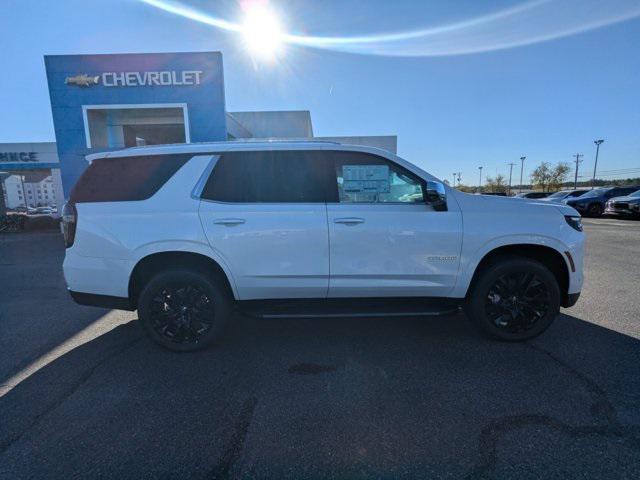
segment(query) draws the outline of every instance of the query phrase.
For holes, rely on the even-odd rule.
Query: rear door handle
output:
[[[213,223],[218,225],[233,226],[243,224],[245,223],[245,220],[240,218],[222,218],[220,219],[214,219]]]
[[[366,221],[362,218],[356,217],[345,217],[341,218],[336,218],[334,219],[334,223],[349,225],[354,225],[363,223]]]

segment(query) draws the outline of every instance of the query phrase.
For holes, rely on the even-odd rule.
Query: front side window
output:
[[[327,174],[327,165],[315,152],[303,150],[292,151],[253,151],[224,153],[218,160],[215,167],[202,192],[202,198],[216,201],[238,203],[324,203],[326,198],[325,189]]]
[[[405,169],[381,157],[375,155],[357,152],[331,152],[334,162],[335,179],[339,203],[424,203],[424,182],[420,179]]]

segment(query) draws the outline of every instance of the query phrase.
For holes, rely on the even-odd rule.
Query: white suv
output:
[[[504,340],[525,340],[543,332],[559,313],[559,307],[575,305],[581,289],[584,234],[577,211],[565,205],[519,201],[507,198],[468,195],[448,187],[419,168],[381,149],[321,142],[231,142],[143,147],[90,155],[90,165],[76,185],[62,214],[67,249],[63,270],[72,297],[81,304],[136,310],[146,331],[157,343],[174,350],[196,350],[216,339],[234,308],[266,316],[437,315],[463,309],[486,334]]]

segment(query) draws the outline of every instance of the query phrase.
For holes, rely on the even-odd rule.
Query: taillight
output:
[[[62,227],[64,238],[65,243],[65,247],[68,248],[72,246],[74,242],[76,230],[77,220],[77,211],[73,203],[66,203],[63,207],[61,216],[62,220]]]

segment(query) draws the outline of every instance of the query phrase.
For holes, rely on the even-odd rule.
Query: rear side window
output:
[[[202,194],[202,198],[222,202],[255,203],[310,203],[325,202],[325,193],[328,174],[327,164],[315,151],[267,151],[231,152],[222,154],[204,188]]]
[[[154,195],[193,155],[188,153],[181,155],[164,155],[95,159],[85,171],[75,186],[70,196],[70,201],[74,203],[93,202],[135,201],[147,199]]]

